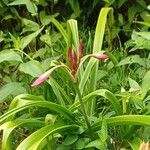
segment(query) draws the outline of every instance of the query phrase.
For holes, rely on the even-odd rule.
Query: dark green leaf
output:
[[[23,87],[22,87],[21,83],[13,82],[11,83],[9,83],[0,88],[0,102],[7,98],[9,95],[14,95],[15,96],[22,93],[26,93],[26,89]]]
[[[89,138],[81,138],[76,142],[75,146],[76,144],[76,149],[81,149],[81,150],[87,145],[90,140]]]
[[[43,75],[43,71],[44,71],[41,65],[38,61],[33,61],[35,60],[31,61],[28,61],[30,62],[20,64],[19,69],[20,71],[30,75],[33,77],[37,77],[41,75],[42,73]]]
[[[78,136],[76,135],[69,134],[66,138],[63,143],[65,145],[70,145],[76,142],[78,138]]]
[[[88,145],[84,148],[86,148],[94,147],[100,150],[104,150],[104,148],[103,144],[100,139],[96,139],[98,140],[95,140],[87,144]]]
[[[33,39],[34,41],[36,37],[40,34],[43,29],[43,26],[42,28],[31,34],[22,38],[21,41],[21,47],[22,51]]]

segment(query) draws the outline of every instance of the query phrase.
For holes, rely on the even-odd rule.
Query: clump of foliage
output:
[[[50,0],[40,0],[36,1],[26,0],[2,0],[0,3],[0,15],[2,19],[0,23],[1,30],[0,33],[0,83],[2,87],[0,89],[1,114],[0,119],[0,127],[2,138],[1,149],[15,149],[19,150],[48,149],[57,150],[68,149],[110,149],[114,150],[123,148],[136,150],[145,147],[149,147],[148,142],[150,138],[150,102],[150,61],[149,48],[150,38],[149,33],[150,21],[148,17],[149,13],[148,1],[140,0],[129,2],[125,0],[108,0],[88,2],[84,0],[82,2],[75,0],[58,1]],[[102,7],[98,17],[97,11]],[[92,26],[96,24],[96,29]]]

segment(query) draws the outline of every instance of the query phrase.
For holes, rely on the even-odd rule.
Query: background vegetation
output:
[[[95,0],[91,1],[87,0],[7,0],[1,0],[0,3],[0,102],[0,131],[1,149],[16,150],[14,149],[34,150],[38,149],[42,150],[85,149],[109,149],[113,150],[126,149],[138,150],[142,141],[147,142],[150,140],[150,57],[149,53],[150,47],[150,4],[149,0]],[[35,79],[42,75],[46,70],[50,70],[50,75],[46,82],[35,88],[31,86]],[[106,59],[100,59],[100,57],[103,52],[110,58]]]

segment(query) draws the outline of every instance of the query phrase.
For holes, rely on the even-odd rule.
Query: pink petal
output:
[[[74,65],[77,64],[77,56],[75,52],[73,50],[72,60],[73,58],[73,63]]]
[[[75,52],[73,50],[73,60],[71,66],[72,73],[74,76],[77,70],[78,65],[77,62],[77,56]]]
[[[68,59],[70,63],[72,60],[72,53],[73,49],[71,48],[69,48],[68,51]]]
[[[51,74],[51,70],[49,70],[43,74],[38,78],[35,80],[31,86],[34,87],[39,85],[46,81],[50,74]]]
[[[104,54],[93,54],[92,56],[95,58],[104,60],[109,58],[108,55]]]

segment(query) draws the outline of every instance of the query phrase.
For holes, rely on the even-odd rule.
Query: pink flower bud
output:
[[[68,54],[69,68],[70,68],[72,72],[72,76],[73,74],[74,76],[77,70],[78,65],[77,60],[77,56],[75,51],[71,48],[68,49]]]
[[[93,54],[92,56],[95,58],[104,60],[109,58],[108,55],[104,54]]]
[[[39,85],[46,81],[49,76],[50,75],[52,71],[50,70],[47,71],[34,81],[32,85],[30,86],[34,87]]]
[[[83,54],[83,45],[82,40],[80,40],[79,47],[79,58],[82,58]]]
[[[72,57],[73,61],[73,65],[75,65],[76,67],[77,63],[77,56],[75,52],[73,51]]]
[[[78,67],[77,60],[77,56],[75,52],[73,50],[72,61],[71,68],[73,76],[74,75],[75,75],[76,72]]]

